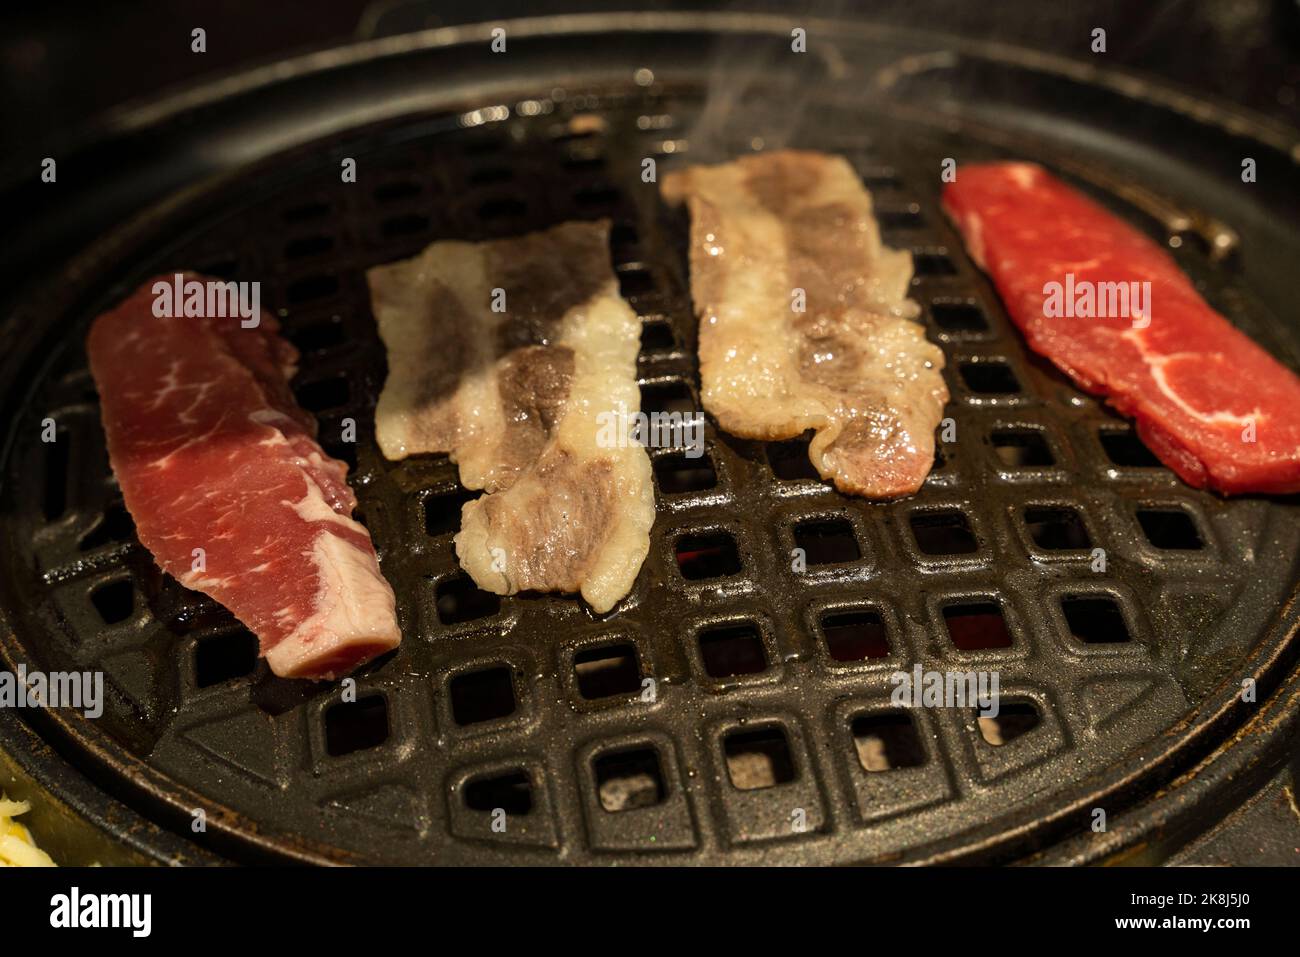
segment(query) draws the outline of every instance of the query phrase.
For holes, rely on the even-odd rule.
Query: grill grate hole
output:
[[[616,250],[624,250],[637,245],[639,240],[637,228],[633,222],[622,222],[612,225],[610,232],[610,246]]]
[[[133,581],[129,578],[124,578],[103,584],[95,588],[90,595],[91,601],[104,623],[110,625],[119,623],[128,619],[134,611],[135,602]]]
[[[321,218],[327,215],[331,209],[326,202],[310,202],[288,208],[282,211],[281,216],[286,223],[292,224],[299,223]]]
[[[464,785],[463,796],[466,807],[473,811],[492,812],[499,809],[512,816],[525,816],[531,812],[533,806],[531,781],[523,770],[513,770],[505,773],[473,779]]]
[[[465,726],[504,718],[514,713],[517,707],[512,677],[509,667],[498,666],[458,675],[449,682],[449,691],[453,718],[458,725]]]
[[[970,392],[980,395],[1007,395],[1020,393],[1021,389],[1019,382],[1010,366],[1001,361],[981,361],[977,362],[963,362],[958,366],[963,381]]]
[[[953,333],[978,333],[987,332],[989,328],[982,309],[977,304],[966,302],[934,301],[931,305],[931,314],[936,326],[944,332]]]
[[[991,435],[991,442],[1000,461],[1009,468],[1029,468],[1054,466],[1055,461],[1044,435],[1038,429],[1018,429],[1016,430],[996,430]]]
[[[284,254],[287,259],[302,258],[319,255],[329,252],[334,246],[334,241],[332,237],[323,235],[297,238],[287,243],[284,248]]]
[[[298,385],[293,391],[304,409],[316,413],[346,405],[350,397],[350,387],[346,377],[340,375]]]
[[[903,183],[894,173],[882,171],[862,174],[861,178],[869,190],[874,191],[879,190],[902,189]]]
[[[621,294],[623,298],[630,299],[655,292],[656,283],[651,272],[643,267],[634,265],[627,268],[620,269],[617,274]]]
[[[435,594],[438,619],[444,624],[458,624],[496,615],[500,608],[500,597],[493,593],[480,590],[468,576],[464,574],[439,582]]]
[[[918,277],[945,276],[955,275],[957,271],[955,266],[946,253],[922,251],[913,251],[914,274]]]
[[[289,333],[289,338],[301,352],[308,353],[320,351],[338,346],[344,343],[346,336],[341,322],[333,319],[309,325],[299,330]]]
[[[1137,513],[1138,522],[1151,545],[1161,550],[1199,550],[1204,548],[1204,543],[1191,517],[1182,509],[1174,507],[1166,509],[1140,509]]]
[[[982,739],[991,746],[999,747],[1009,743],[1030,732],[1040,724],[1041,717],[1037,707],[1031,702],[1001,702],[997,717],[976,716]]]
[[[1074,638],[1086,644],[1128,643],[1130,636],[1123,615],[1117,603],[1109,597],[1066,595],[1061,600],[1061,606],[1069,629]]]
[[[740,623],[706,630],[700,634],[698,640],[702,659],[706,673],[712,678],[727,678],[763,672],[767,667],[767,659],[759,630],[751,623]]]
[[[690,458],[683,454],[658,457],[653,463],[655,477],[661,492],[665,494],[676,494],[709,490],[717,485],[717,476],[711,460],[707,454],[697,458]]]
[[[926,753],[911,716],[901,710],[858,715],[851,721],[850,728],[859,762],[862,768],[870,773],[922,766],[926,761]]]
[[[418,234],[428,230],[431,221],[429,217],[418,213],[409,213],[384,219],[380,226],[381,232],[384,238],[391,239]]]
[[[294,305],[334,295],[339,291],[339,282],[334,276],[326,275],[312,275],[297,280],[290,284],[286,291],[286,296],[290,304]]]
[[[402,180],[386,183],[377,187],[372,194],[375,200],[381,203],[390,203],[409,199],[421,193],[421,186],[416,182]]]
[[[245,629],[202,640],[198,643],[195,653],[195,679],[197,687],[204,688],[234,680],[251,674],[256,666],[258,654],[258,642],[256,637]]]
[[[842,519],[819,519],[796,524],[794,535],[796,546],[804,550],[806,561],[809,566],[846,563],[856,561],[861,558],[861,552],[850,521]]]
[[[695,414],[695,405],[689,388],[682,382],[652,383],[641,386],[641,410],[649,415],[655,413],[677,413],[687,418]]]
[[[47,521],[52,521],[62,516],[66,508],[69,458],[69,441],[67,433],[63,428],[56,428],[55,441],[47,444],[45,455],[45,483],[43,501],[44,514]]]
[[[647,321],[642,325],[641,348],[642,352],[659,352],[670,351],[675,348],[676,342],[670,323],[662,321]]]
[[[994,601],[953,604],[942,609],[945,623],[950,639],[955,647],[963,651],[1005,648],[1012,647],[1012,640],[1000,606]]]
[[[875,210],[875,214],[880,227],[885,230],[898,230],[917,229],[925,223],[921,214],[919,204],[911,203],[906,208],[896,209]]]
[[[663,802],[666,792],[658,756],[655,750],[649,747],[598,756],[593,764],[600,802],[605,811],[618,812],[653,806]]]
[[[844,612],[828,612],[821,617],[821,628],[830,657],[836,662],[854,662],[888,657],[891,651],[886,628],[882,616],[874,610],[856,610]]]
[[[1153,468],[1162,466],[1161,462],[1141,441],[1133,429],[1104,428],[1099,431],[1099,438],[1104,452],[1112,463],[1124,467]]]
[[[641,677],[636,650],[633,645],[625,643],[580,651],[574,656],[574,669],[579,692],[583,698],[590,700],[634,694],[641,690]]]
[[[1024,512],[1024,520],[1034,544],[1045,550],[1077,550],[1090,548],[1091,543],[1086,528],[1079,513],[1075,509],[1060,507],[1027,507]]]
[[[774,727],[754,731],[732,732],[724,739],[724,751],[729,778],[733,786],[740,790],[754,790],[768,788],[795,780],[795,769],[784,730]]]
[[[473,185],[491,185],[511,181],[514,177],[514,171],[507,167],[485,167],[472,171],[468,178],[468,182]]]
[[[605,158],[600,155],[595,156],[576,156],[565,159],[562,164],[567,171],[577,173],[591,173],[603,170],[605,166]]]
[[[677,541],[675,555],[678,566],[683,576],[689,580],[699,580],[734,575],[742,569],[735,541],[730,535],[724,532],[682,535]]]
[[[528,213],[528,205],[520,200],[512,198],[503,198],[488,201],[480,205],[478,212],[479,217],[485,221],[499,220],[523,217]]]
[[[808,451],[811,439],[811,432],[800,438],[766,444],[766,452],[770,466],[777,479],[784,481],[791,481],[811,479],[819,480],[820,476],[810,459]]]
[[[963,512],[951,511],[914,513],[910,518],[910,523],[918,548],[926,555],[948,555],[972,553],[978,551],[978,543]]]
[[[426,533],[431,536],[438,536],[451,534],[459,530],[464,504],[476,498],[476,493],[462,488],[452,492],[427,496],[424,501],[424,516]]]
[[[326,711],[325,726],[327,753],[336,757],[377,747],[387,740],[390,732],[386,702],[381,695],[371,695],[352,703],[341,702],[333,705]]]
[[[79,542],[80,551],[88,551],[108,544],[131,541],[135,535],[135,525],[124,505],[120,503],[113,503],[105,509],[101,518],[96,524]]]
[[[620,196],[616,189],[609,187],[588,187],[576,191],[573,197],[576,204],[590,208],[609,208],[618,204]]]

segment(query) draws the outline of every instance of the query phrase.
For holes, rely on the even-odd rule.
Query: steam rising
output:
[[[811,4],[783,35],[756,32],[719,33],[711,56],[705,102],[687,136],[692,162],[720,162],[757,146],[770,150],[799,144],[800,133],[812,105],[819,100],[818,90],[826,79],[826,60],[835,60],[834,38],[810,32],[805,36],[806,52],[795,52],[791,31],[797,27],[804,29],[816,18],[835,19],[842,11],[844,0],[828,0]]]

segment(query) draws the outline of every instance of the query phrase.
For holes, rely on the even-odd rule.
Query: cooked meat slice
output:
[[[1164,463],[1192,486],[1209,486],[1225,493],[1288,493],[1300,490],[1300,379],[1209,306],[1165,251],[1146,236],[1035,165],[1023,162],[962,165],[956,181],[945,188],[943,204],[961,231],[973,259],[990,274],[1012,318],[1034,350],[1045,355],[1085,389],[1103,395],[1118,411],[1136,418],[1138,435]],[[1048,307],[1049,290],[1077,290],[1062,309]],[[1132,305],[1142,299],[1145,313]]]
[[[934,431],[948,396],[941,374],[943,355],[914,320],[919,308],[906,295],[912,272],[910,253],[883,247],[869,195],[846,160],[817,153],[787,150],[745,157],[723,165],[691,167],[665,176],[662,193],[670,203],[686,203],[691,217],[690,259],[692,295],[700,319],[699,354],[704,406],[725,430],[747,439],[778,440],[817,430],[808,452],[817,471],[843,491],[878,499],[916,492],[934,463]]]
[[[370,535],[351,515],[357,501],[346,481],[347,465],[327,456],[315,440],[316,421],[296,405],[288,386],[297,362],[297,350],[277,334],[276,319],[264,312],[255,328],[243,328],[239,318],[157,318],[152,309],[154,280],[94,322],[88,340],[89,363],[98,388],[110,460],[141,540],[163,568],[187,587],[205,592],[231,610],[256,636],[275,675],[325,679],[342,675],[400,643],[393,591],[381,575]],[[184,281],[207,281],[204,277],[187,274]]]
[[[372,269],[368,274],[373,308],[388,354],[389,374],[377,408],[377,438],[386,456],[396,459],[423,452],[447,452],[459,466],[462,485],[489,493],[463,506],[461,530],[455,540],[458,559],[480,587],[504,595],[527,590],[580,592],[596,611],[605,612],[628,593],[648,550],[655,503],[648,456],[641,445],[602,446],[600,413],[637,412],[640,398],[635,375],[640,329],[636,315],[620,297],[608,254],[608,222],[573,222],[521,237],[477,243],[438,241],[412,259]]]

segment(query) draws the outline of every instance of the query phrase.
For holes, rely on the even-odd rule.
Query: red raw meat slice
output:
[[[172,276],[148,281],[117,307],[97,318],[87,339],[90,364],[99,391],[110,460],[141,540],[163,568],[187,587],[205,592],[231,610],[260,639],[261,651],[277,676],[307,678],[334,678],[399,645],[393,591],[382,576],[368,531],[350,517],[357,501],[346,480],[347,465],[327,456],[315,440],[316,420],[297,405],[289,387],[299,354],[279,335],[276,320],[264,312],[255,328],[242,328],[240,318],[158,318],[153,314],[154,282],[173,284]],[[203,549],[201,568],[196,561],[195,549]],[[186,273],[185,280],[208,278]]]
[[[1136,419],[1139,436],[1165,464],[1192,486],[1209,486],[1224,493],[1286,493],[1300,491],[1300,379],[1212,309],[1165,251],[1147,237],[1032,163],[994,163],[961,166],[956,181],[944,187],[943,206],[961,231],[972,258],[991,276],[1012,318],[1034,350],[1047,356],[1085,389],[1105,396],[1117,410]],[[1079,283],[1150,282],[1149,321],[1122,317],[1090,318],[1045,315],[1046,283],[1065,283],[1067,272]]]

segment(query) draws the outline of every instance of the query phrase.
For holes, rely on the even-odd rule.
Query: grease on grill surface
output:
[[[690,104],[656,100],[613,106],[578,137],[555,115],[465,130],[455,119],[348,134],[281,164],[277,181],[249,173],[215,196],[218,220],[186,207],[166,235],[196,237],[141,256],[265,283],[264,302],[279,307],[287,336],[331,327],[297,385],[341,379],[322,394],[322,436],[336,436],[343,417],[356,420],[354,486],[397,597],[407,640],[390,662],[358,676],[357,701],[382,696],[384,709],[333,712],[339,693],[275,680],[241,648],[237,625],[224,610],[159,574],[138,545],[108,475],[93,393],[71,325],[91,315],[54,315],[43,348],[54,363],[7,443],[0,523],[40,585],[3,594],[22,655],[62,668],[105,671],[104,746],[124,770],[138,759],[237,814],[211,824],[273,845],[276,855],[394,863],[625,862],[650,854],[703,862],[893,860],[910,855],[915,834],[940,842],[1010,816],[1017,821],[1164,734],[1256,643],[1270,617],[1269,594],[1289,583],[1297,549],[1293,505],[1226,501],[1182,487],[1149,460],[1127,426],[1026,359],[997,302],[958,252],[945,258],[951,271],[919,271],[910,292],[948,357],[956,440],[943,445],[944,465],[911,500],[882,506],[839,496],[815,477],[804,441],[760,444],[705,429],[706,459],[656,459],[657,516],[648,560],[625,609],[603,622],[568,598],[485,594],[459,569],[451,543],[467,498],[452,463],[432,456],[389,464],[376,446],[371,421],[385,365],[361,277],[366,268],[413,255],[436,239],[486,240],[596,215],[612,218],[615,262],[645,274],[630,302],[645,324],[638,379],[698,409],[683,227],[629,171],[690,123]],[[866,145],[857,115],[821,125],[815,146],[848,155],[886,209],[920,208],[920,217],[885,229],[888,245],[931,253],[958,248],[936,205],[932,159],[974,149],[974,142],[880,121]],[[959,670],[998,669],[1006,702],[1033,702],[1038,723],[1014,738],[1010,712],[990,743],[973,712],[890,711],[891,673],[920,660]],[[700,633],[728,624],[752,626],[763,638],[763,671],[712,679],[697,656]],[[1093,572],[1085,550],[1031,550],[1025,508],[1073,506],[1108,569]],[[860,558],[791,572],[793,528],[841,516],[850,521]],[[958,514],[984,549],[929,555],[916,546],[913,513]],[[979,357],[1007,362],[1024,392],[1011,397],[965,393],[955,362]],[[976,604],[1001,616],[960,640],[990,646],[963,651],[951,639],[945,609]],[[368,182],[339,188],[333,149],[363,158]],[[286,260],[285,245],[317,233],[334,241],[319,254]],[[58,442],[38,441],[44,416],[58,421]],[[511,171],[511,179],[471,182],[487,168]],[[793,808],[808,812],[808,830],[791,829]],[[492,830],[494,808],[507,812],[506,829]],[[86,748],[74,724],[68,750]],[[640,755],[597,766],[601,755]]]

